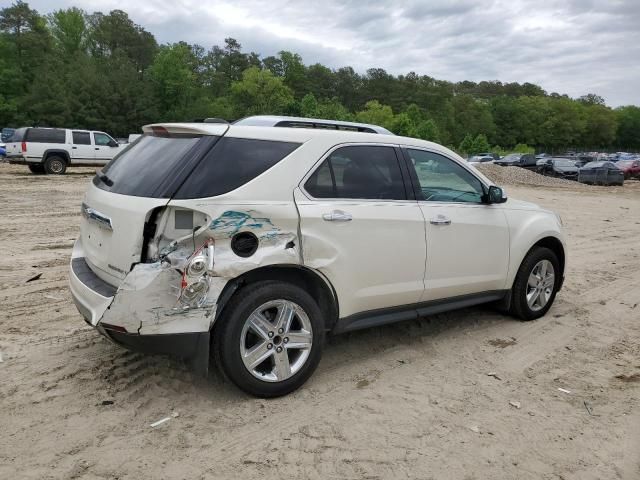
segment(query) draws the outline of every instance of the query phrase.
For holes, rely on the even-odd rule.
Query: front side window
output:
[[[80,145],[89,145],[91,144],[90,135],[88,132],[84,132],[74,131],[72,132],[73,140],[73,144]]]
[[[418,193],[419,200],[437,202],[450,202],[481,203],[484,195],[483,184],[473,174],[452,160],[436,153],[420,150],[407,149],[407,153],[415,169],[420,191]]]
[[[112,139],[108,135],[101,133],[94,133],[94,140],[96,145],[101,146],[108,146]]]
[[[341,147],[334,151],[309,178],[305,184],[305,190],[315,198],[346,198],[380,200],[403,200],[407,198],[399,164],[394,147],[361,145]]]

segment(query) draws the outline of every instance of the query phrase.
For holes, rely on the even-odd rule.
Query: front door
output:
[[[392,146],[374,145],[350,145],[335,148],[295,193],[295,199],[299,212],[304,264],[321,271],[333,285],[337,293],[341,317],[382,308],[417,303],[423,294],[426,251],[424,218],[416,200],[409,200],[396,149]]]
[[[98,132],[93,132],[94,142],[94,146],[95,156],[97,163],[105,164],[114,157],[118,150],[117,146],[111,146],[113,139],[108,135],[104,133]]]
[[[405,151],[416,187],[418,202],[426,221],[427,261],[425,279],[425,293],[421,301],[427,301],[505,289],[509,260],[509,233],[506,217],[500,204],[488,205],[482,201],[485,190],[482,181],[473,174],[472,170],[441,154],[424,150],[408,148]]]

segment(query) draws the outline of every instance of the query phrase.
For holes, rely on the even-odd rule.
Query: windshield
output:
[[[0,135],[0,138],[2,142],[8,142],[12,139],[11,138],[15,131],[15,129],[11,128],[3,128]]]
[[[512,162],[519,161],[521,157],[521,154],[508,154],[510,155],[506,155],[502,160],[508,162]]]
[[[554,165],[560,167],[573,167],[577,165],[574,161],[563,159],[559,159],[561,160],[554,160]]]
[[[586,164],[585,164],[583,168],[597,168],[601,167],[605,165],[605,162],[590,162]]]

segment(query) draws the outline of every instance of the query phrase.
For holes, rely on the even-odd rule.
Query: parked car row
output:
[[[630,161],[626,170],[622,170],[618,165],[612,162],[604,161],[593,161],[582,165],[580,161],[562,157],[552,157],[538,160],[537,165],[537,172],[544,175],[572,180],[576,180],[582,183],[602,185],[623,185],[624,180],[633,176],[640,179],[640,161]]]
[[[533,154],[525,153],[513,153],[505,156],[493,162],[497,165],[504,166],[516,166],[526,168],[532,170],[536,170],[536,159]]]

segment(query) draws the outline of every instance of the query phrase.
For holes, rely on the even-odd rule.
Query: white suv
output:
[[[116,343],[138,350],[175,354],[191,360],[198,371],[206,371],[211,351],[226,375],[245,392],[266,397],[287,394],[303,384],[319,363],[325,335],[410,319],[448,310],[490,302],[526,321],[546,314],[563,282],[565,247],[559,216],[528,203],[506,199],[504,192],[449,149],[426,141],[378,133],[364,133],[352,124],[304,128],[252,126],[253,118],[235,124],[158,124],[144,127],[144,135],[94,177],[82,205],[81,235],[74,246],[70,268],[70,288],[77,306],[88,323]]]
[[[32,173],[64,174],[68,166],[103,166],[127,145],[121,145],[109,135],[104,132],[66,129],[25,127],[17,129],[13,134],[6,148],[6,157],[9,163],[27,165]]]

